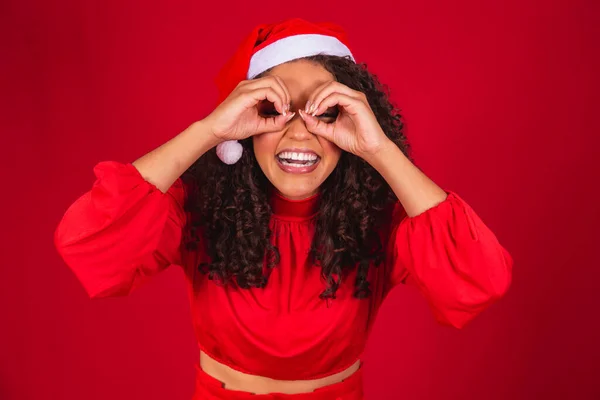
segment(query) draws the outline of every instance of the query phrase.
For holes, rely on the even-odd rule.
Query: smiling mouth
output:
[[[296,152],[292,151],[284,151],[276,154],[276,159],[281,168],[286,172],[295,173],[305,173],[313,171],[314,169],[321,159],[316,153],[309,151]]]

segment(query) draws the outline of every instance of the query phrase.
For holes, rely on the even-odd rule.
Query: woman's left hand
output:
[[[381,128],[370,106],[364,93],[352,89],[336,81],[332,81],[322,85],[311,96],[304,111],[299,110],[299,114],[303,119],[309,131],[332,142],[342,149],[364,159],[374,156],[380,151],[389,140]],[[334,122],[329,123],[325,120],[321,120],[319,116],[331,108],[339,108],[339,114]]]

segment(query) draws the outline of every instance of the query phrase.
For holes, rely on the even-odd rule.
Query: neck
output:
[[[319,192],[317,191],[305,195],[299,196],[290,196],[286,195],[279,191],[275,189],[273,189],[275,193],[275,194],[284,199],[291,201],[300,201],[310,199],[310,198],[318,196]]]

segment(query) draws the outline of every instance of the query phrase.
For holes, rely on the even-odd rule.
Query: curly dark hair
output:
[[[192,214],[187,245],[196,249],[199,239],[204,241],[210,261],[197,266],[203,273],[223,284],[234,283],[243,288],[266,286],[270,270],[278,264],[279,252],[270,242],[271,231],[269,225],[272,212],[268,194],[272,187],[255,159],[252,138],[242,141],[244,152],[239,162],[233,165],[226,165],[219,160],[214,149],[204,155],[184,173],[183,178],[189,189],[185,208]],[[354,296],[360,298],[369,296],[370,290],[367,278],[369,268],[381,264],[383,253],[383,247],[377,231],[378,226],[390,218],[389,211],[396,198],[390,187],[375,169],[362,159],[343,151],[338,164],[320,188],[319,205],[310,255],[313,262],[322,269],[321,275],[327,286],[320,296],[324,299],[334,299],[341,281],[349,270],[357,268]],[[367,69],[365,64],[357,64],[345,57],[318,55],[305,58],[321,65],[334,76],[337,81],[353,89],[364,93],[381,127],[388,137],[410,158],[409,145],[403,133],[403,125],[399,112],[390,102],[387,89]]]

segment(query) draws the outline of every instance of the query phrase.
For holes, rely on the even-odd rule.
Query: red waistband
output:
[[[297,394],[292,395],[275,393],[271,394],[258,395],[246,392],[225,389],[221,382],[207,374],[201,369],[199,365],[196,365],[196,388],[193,400],[258,400],[359,400],[363,400],[362,373],[362,367],[358,369],[355,373],[343,381],[338,383],[326,386],[309,393]]]

